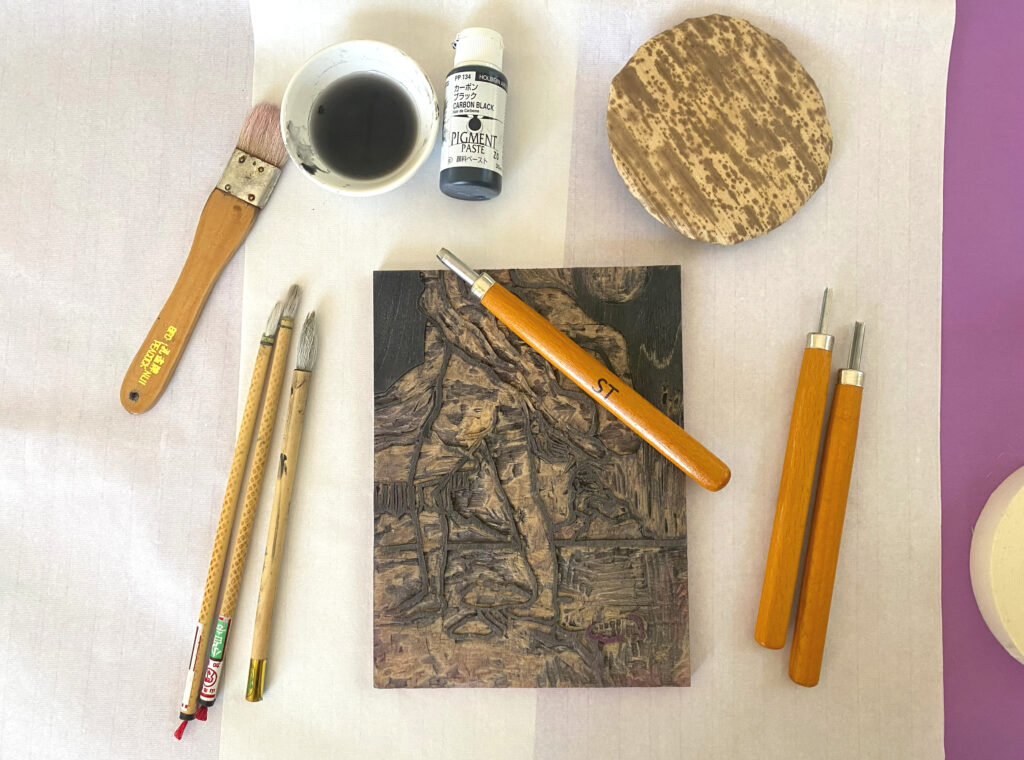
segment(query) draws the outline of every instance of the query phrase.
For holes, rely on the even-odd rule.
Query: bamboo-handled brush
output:
[[[306,317],[301,333],[296,366],[293,375],[288,412],[277,477],[260,585],[253,641],[246,693],[246,699],[251,702],[261,701],[264,689],[272,619],[282,561],[284,540],[303,427],[308,392],[318,349],[317,329],[314,311]]]
[[[189,661],[185,690],[180,707],[182,721],[190,720],[195,713],[194,707],[189,711],[193,686],[202,672],[201,667],[220,585],[238,500],[266,378],[278,332],[282,307],[279,301],[270,313],[258,350],[242,414],[217,528]],[[180,739],[185,725],[184,721],[174,734]]]
[[[278,413],[280,395],[299,298],[299,287],[294,285],[289,290],[280,323],[280,332],[274,352],[267,393],[260,419],[255,448],[240,519],[230,559],[227,580],[211,644],[211,652],[199,697],[199,707],[195,711],[197,718],[205,719],[205,709],[213,705],[219,689],[220,673],[224,659],[231,621],[235,612],[253,526],[263,482],[268,453]]]
[[[440,261],[471,286],[473,294],[487,310],[601,405],[701,486],[715,492],[724,487],[731,477],[730,469],[716,456],[552,324],[488,275],[476,272],[443,247],[437,255]]]
[[[789,675],[796,684],[811,687],[819,682],[833,591],[859,426],[864,375],[860,368],[863,345],[864,324],[856,322],[849,367],[840,371],[831,408],[811,526],[789,666]]]
[[[163,393],[180,359],[203,307],[219,275],[244,240],[275,186],[287,154],[279,129],[279,107],[264,103],[253,108],[245,120],[236,148],[216,187],[211,193],[200,216],[192,246],[179,277],[163,307],[127,371],[121,387],[120,400],[125,409],[132,413],[142,413],[151,408]]]
[[[798,379],[777,500],[754,636],[756,641],[766,648],[779,649],[785,645],[811,496],[826,404],[834,338],[826,332],[832,293],[831,288],[826,288],[822,302],[818,330],[808,334]]]

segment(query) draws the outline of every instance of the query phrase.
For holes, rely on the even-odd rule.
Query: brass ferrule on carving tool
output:
[[[542,316],[488,275],[478,273],[444,248],[437,253],[439,260],[471,286],[472,293],[491,314],[612,414],[704,488],[715,491],[725,486],[731,477],[730,470],[723,462],[599,361],[584,350]]]
[[[217,184],[217,188],[239,199],[262,209],[267,202],[279,179],[281,171],[277,166],[263,161],[236,148]]]

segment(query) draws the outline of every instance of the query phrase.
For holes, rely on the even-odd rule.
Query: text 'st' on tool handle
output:
[[[731,476],[729,468],[716,456],[537,312],[487,275],[477,273],[444,248],[437,257],[472,287],[472,292],[493,315],[595,400],[704,488],[717,491],[727,484]]]

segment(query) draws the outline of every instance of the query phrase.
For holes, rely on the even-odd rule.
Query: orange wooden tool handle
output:
[[[755,640],[765,647],[778,650],[785,645],[810,501],[826,403],[832,352],[819,348],[805,348],[795,396],[784,462],[755,630]]]
[[[163,393],[180,359],[203,307],[220,273],[242,243],[255,220],[258,208],[216,188],[207,201],[200,218],[189,255],[173,289],[124,377],[120,393],[121,404],[131,413],[141,413],[150,409]]]
[[[716,491],[727,485],[731,475],[729,468],[719,459],[601,363],[586,352],[534,310],[499,284],[493,284],[481,298],[482,304],[510,329],[588,394],[704,488]]]
[[[804,686],[815,686],[819,679],[827,628],[859,425],[862,391],[860,386],[839,384],[836,389],[831,410],[813,516],[788,672],[793,681]]]

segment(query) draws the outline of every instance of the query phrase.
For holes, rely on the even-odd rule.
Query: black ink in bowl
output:
[[[417,124],[415,106],[403,87],[385,76],[369,73],[346,76],[328,86],[315,101],[310,122],[310,135],[314,151],[332,171],[357,179],[373,179],[385,176],[401,166],[410,157],[416,136]]]

